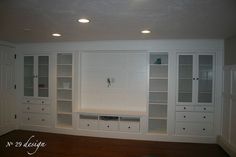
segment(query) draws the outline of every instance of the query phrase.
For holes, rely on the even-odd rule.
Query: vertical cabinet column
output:
[[[214,55],[206,53],[205,54],[193,53],[195,54],[187,53],[182,53],[178,55],[178,61],[177,78],[178,82],[177,84],[176,121],[175,131],[177,135],[183,135],[206,136],[213,136],[213,129],[214,105],[214,95],[213,91],[214,87]]]
[[[72,97],[72,89],[73,85],[72,82],[73,70],[72,54],[70,53],[61,53],[57,54],[57,127],[68,128],[72,128],[72,108],[73,104]]]
[[[50,80],[49,76],[50,70],[50,59],[49,55],[25,55],[23,58],[24,72],[24,76],[23,81],[24,85],[23,90],[22,111],[23,112],[22,117],[22,125],[41,126],[49,126],[51,123],[51,109],[50,105],[51,103],[49,98],[50,94],[49,89],[50,85],[49,84]]]
[[[168,101],[167,103],[168,97],[168,53],[150,53],[149,66],[150,71],[149,72],[149,110],[148,127],[148,131],[152,133],[165,134],[167,133],[167,107]]]

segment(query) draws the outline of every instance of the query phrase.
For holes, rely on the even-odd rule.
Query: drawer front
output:
[[[98,120],[92,120],[80,119],[79,124],[79,128],[84,129],[92,130],[96,130],[98,127]]]
[[[200,112],[213,112],[214,110],[214,108],[213,107],[205,106],[196,106],[195,109],[195,111]]]
[[[120,124],[120,131],[125,132],[139,132],[140,127],[140,123],[138,122],[133,122],[121,121]]]
[[[204,113],[188,112],[176,112],[176,121],[184,121],[188,122],[186,121],[199,122],[212,122],[213,120],[213,114],[211,113]]]
[[[26,112],[41,113],[50,113],[50,109],[49,106],[45,105],[32,105],[30,104],[26,105],[28,104],[23,104],[23,111]]]
[[[24,98],[23,101],[24,104],[36,104],[49,105],[50,103],[51,102],[47,99],[40,99],[28,98]]]
[[[23,124],[30,125],[34,125],[45,126],[49,126],[50,124],[50,115],[38,114],[24,113],[22,119],[23,117]]]
[[[193,106],[176,106],[176,111],[184,111],[182,112],[187,111],[193,111],[194,110]]]
[[[100,120],[99,123],[99,128],[100,130],[113,131],[118,131],[118,121],[113,121],[107,120],[109,121]]]
[[[209,123],[210,124],[202,123],[194,123],[196,124],[190,123],[176,123],[175,133],[176,135],[191,136],[213,136],[213,125]]]

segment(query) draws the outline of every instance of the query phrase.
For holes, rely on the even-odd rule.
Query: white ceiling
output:
[[[144,39],[203,38],[226,38],[236,34],[236,0],[0,0],[0,40],[10,41],[14,43],[27,42],[69,41],[81,41],[104,40],[123,40]],[[87,24],[81,24],[76,21],[84,16],[92,21]],[[144,29],[150,29],[153,33],[146,35],[139,32]],[[50,35],[56,32],[62,34],[62,37],[56,38]]]

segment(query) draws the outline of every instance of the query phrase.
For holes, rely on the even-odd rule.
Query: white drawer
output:
[[[49,106],[45,105],[37,105],[27,104],[23,104],[23,112],[27,112],[40,113],[50,113],[50,109]]]
[[[194,110],[193,106],[176,106],[176,111],[193,111]]]
[[[50,103],[51,102],[47,99],[42,99],[28,98],[24,98],[23,101],[24,104],[36,104],[49,105]]]
[[[195,111],[200,112],[213,112],[214,110],[214,108],[213,107],[205,106],[196,106],[195,109]]]
[[[119,125],[118,126],[119,121],[107,120],[99,120],[99,128],[100,130],[113,131],[118,131]]]
[[[139,132],[140,127],[140,123],[139,122],[125,121],[120,121],[120,131],[127,132]]]
[[[206,113],[190,112],[176,112],[176,121],[185,121],[200,122],[212,122],[213,120],[213,114],[211,113]]]
[[[80,119],[79,124],[79,128],[84,129],[92,130],[96,130],[98,127],[98,120],[84,119]]]
[[[175,132],[176,135],[193,136],[193,135],[196,136],[212,136],[213,134],[213,125],[209,123],[205,124],[207,123],[176,123]]]
[[[22,119],[23,117],[23,124],[29,125],[33,125],[46,126],[50,125],[50,120],[51,122],[50,115],[42,114],[38,114],[24,113]]]

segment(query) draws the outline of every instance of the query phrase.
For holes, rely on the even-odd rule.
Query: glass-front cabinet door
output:
[[[177,103],[180,104],[209,104],[213,103],[213,97],[214,71],[214,55],[210,54],[202,54],[204,55],[198,54],[179,54],[178,57],[178,65],[177,76],[178,82],[177,87]]]
[[[24,96],[34,96],[34,70],[35,72],[34,67],[34,56],[24,56]]]
[[[48,97],[49,95],[49,56],[24,56],[24,96],[33,97]]]
[[[198,58],[198,76],[197,80],[198,86],[198,97],[197,99],[198,103],[212,103],[213,95],[213,56],[211,55],[199,55]]]
[[[41,97],[48,97],[49,83],[49,56],[39,56],[38,59],[38,96]]]
[[[192,82],[193,76],[193,55],[179,55],[178,62],[178,102],[188,103],[193,101],[193,80]]]

